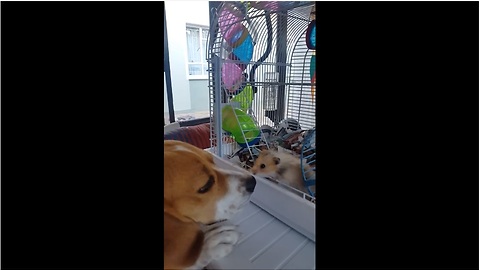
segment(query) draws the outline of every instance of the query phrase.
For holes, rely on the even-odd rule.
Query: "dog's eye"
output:
[[[262,164],[261,163],[260,168],[264,169],[265,168],[265,164]]]
[[[213,176],[210,176],[210,177],[206,184],[198,190],[198,193],[204,193],[208,191],[212,187],[215,182]]]

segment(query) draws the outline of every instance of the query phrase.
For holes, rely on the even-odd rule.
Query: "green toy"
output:
[[[258,143],[260,139],[260,131],[254,121],[250,116],[240,109],[234,108],[230,105],[225,105],[222,111],[222,126],[223,130],[232,134],[238,144],[242,147],[252,146]]]
[[[230,101],[239,103],[241,108],[245,113],[251,106],[251,104],[253,100],[253,95],[254,93],[252,88],[250,84],[247,84],[244,88],[242,92],[235,96],[235,97]]]

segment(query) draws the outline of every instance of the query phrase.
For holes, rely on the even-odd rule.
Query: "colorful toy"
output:
[[[230,39],[230,45],[234,48],[238,47],[241,43],[242,44],[249,34],[247,28],[246,30],[245,26],[241,25],[237,31],[239,32],[234,33],[234,34]]]
[[[242,63],[247,64],[251,60],[253,53],[253,46],[252,38],[247,29],[242,25],[243,29],[241,31],[241,36],[238,40],[234,38],[235,42],[233,45],[233,60],[240,60]]]
[[[240,89],[245,80],[245,78],[243,75],[243,69],[234,63],[230,63],[226,62],[222,64],[222,80],[225,87],[228,91],[233,92],[234,92]]]
[[[253,119],[247,114],[238,108],[234,108],[230,105],[225,105],[222,110],[222,126],[223,130],[232,134],[238,144],[242,147],[252,146],[256,144],[260,141],[260,130],[256,125]]]
[[[243,17],[242,12],[230,3],[225,3],[221,9],[218,21],[219,25],[220,31],[222,35],[229,45],[233,47],[234,44],[240,41],[239,45],[243,41],[239,40],[241,39],[243,31],[241,21]]]
[[[222,6],[218,20],[220,32],[227,43],[232,49],[229,57],[231,60],[238,61],[238,63],[227,62],[222,65],[222,81],[224,86],[229,92],[233,93],[237,91],[241,91],[245,81],[245,77],[243,76],[243,72],[246,68],[252,57],[254,44],[253,43],[252,38],[247,29],[241,22],[245,15],[245,11],[235,5],[235,3],[227,3]],[[241,7],[245,8],[245,6],[241,3]]]
[[[306,44],[308,48],[312,50],[316,50],[316,18],[315,7],[314,5],[310,14],[310,18],[311,22],[307,28],[306,37]],[[310,76],[311,84],[312,84],[311,88],[312,102],[314,99],[314,95],[316,79],[316,62],[315,51],[313,51],[313,54],[311,58],[310,65]]]
[[[314,50],[316,49],[316,20],[312,20],[309,25],[307,29],[306,38],[306,43],[308,48]]]
[[[241,92],[233,98],[231,99],[233,100],[230,101],[239,103],[240,106],[242,110],[246,112],[251,106],[251,104],[253,100],[253,90],[250,84],[247,84],[243,90],[242,92]]]

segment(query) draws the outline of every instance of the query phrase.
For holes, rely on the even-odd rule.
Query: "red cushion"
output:
[[[176,140],[186,142],[198,147],[202,149],[210,148],[210,124],[208,123],[198,125],[186,127],[180,127],[180,128],[164,134],[164,140]]]

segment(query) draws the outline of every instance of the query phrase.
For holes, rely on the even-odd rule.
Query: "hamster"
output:
[[[285,152],[280,152],[269,150],[262,150],[259,155],[250,171],[255,175],[274,179],[280,182],[295,188],[308,194],[308,191],[304,184],[300,162],[300,158]],[[311,179],[315,179],[315,173],[313,170],[307,173],[307,178]],[[307,171],[311,168],[304,161],[304,170]],[[315,186],[311,186],[311,190],[315,193]]]

